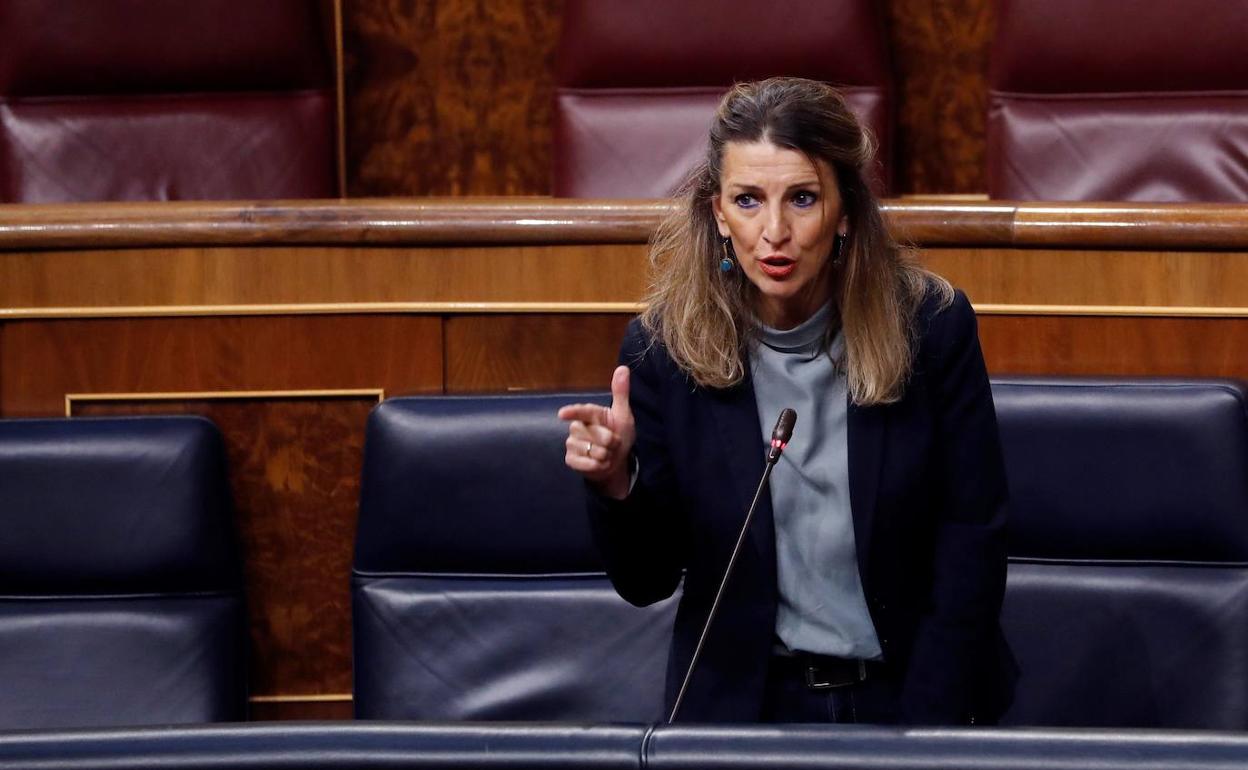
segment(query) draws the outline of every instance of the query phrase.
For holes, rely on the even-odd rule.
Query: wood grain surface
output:
[[[1207,312],[1223,309],[1229,313],[1248,315],[1248,252],[1196,252],[1180,251],[1152,252],[1040,249],[923,249],[923,262],[964,290],[978,306],[1040,306],[1037,311],[1063,315],[1072,312],[1096,312],[1117,307],[1122,314],[1168,311],[1177,314]],[[991,312],[1010,312],[1008,307]]]
[[[502,194],[549,194],[554,53],[561,24],[560,0],[441,0],[421,4],[396,0],[354,0],[344,4],[348,195],[355,196]],[[885,0],[898,92],[897,193],[973,193],[984,191],[985,124],[987,104],[987,54],[994,20],[990,0]]]
[[[417,316],[366,315],[362,316],[295,316],[53,320],[34,320],[3,323],[0,351],[0,415],[11,417],[63,415],[65,395],[71,393],[174,392],[337,389],[381,388],[388,395],[442,390],[441,319]]]
[[[39,250],[89,250],[143,247],[345,245],[475,245],[644,244],[673,203],[662,200],[594,200],[518,198],[419,199],[415,200],[212,202],[99,203],[47,205],[0,205],[0,253]],[[899,237],[918,246],[1033,246],[1144,249],[1157,248],[1248,249],[1248,208],[1240,204],[1024,203],[929,199],[883,200],[885,216]]]
[[[23,315],[21,308],[50,308],[48,315],[76,315],[74,308],[126,315],[153,313],[184,314],[188,307],[204,312],[264,312],[277,308],[299,313],[301,307],[320,313],[339,304],[366,305],[354,311],[421,310],[390,306],[426,303],[464,306],[525,303],[637,303],[645,284],[645,246],[633,245],[470,247],[412,249],[389,247],[292,247],[155,249],[0,253],[0,317]]]
[[[282,700],[278,701],[253,701],[250,705],[250,721],[274,721],[307,720],[319,721],[336,720],[348,720],[353,718],[353,704],[350,700],[330,701],[313,701]]]
[[[355,0],[344,5],[344,29],[348,174],[348,195],[506,195],[541,194],[549,192],[553,58],[562,4],[556,0],[440,0],[436,2],[406,2],[402,0]]]
[[[231,204],[0,207],[0,318],[292,313],[634,312],[647,284],[646,237],[666,207],[662,202],[475,200],[327,204],[293,202],[257,211]],[[1248,208],[1238,205],[1031,204],[893,201],[884,210],[902,239],[921,247],[928,263],[967,290],[989,312],[1100,313],[1247,314],[1248,305]],[[93,227],[113,233],[119,245],[83,247]]]
[[[977,193],[986,190],[986,120],[988,104],[988,60],[995,19],[991,0],[890,0],[886,2],[897,84],[897,114],[896,191],[902,194],[943,193]]]
[[[599,390],[607,388],[617,360],[617,354],[630,314],[561,315],[557,314],[488,316],[464,315],[451,317],[446,320],[446,392],[498,392],[512,390]]]
[[[1030,374],[1223,377],[1248,378],[1248,318],[1230,318],[1009,315],[979,315],[979,331],[987,365],[991,375]],[[628,316],[602,316],[585,325],[579,316],[542,315],[517,317],[463,317],[447,322],[448,392],[503,391],[511,388],[553,390],[571,389],[606,390]],[[580,359],[571,363],[563,357]]]
[[[1231,377],[1248,380],[1248,319],[1040,316],[979,316],[980,337],[990,374],[1021,374]]]
[[[644,242],[672,204],[668,201],[622,201],[495,197],[328,201],[82,203],[76,204],[0,204],[0,250],[218,245],[365,244],[480,244],[629,243]]]

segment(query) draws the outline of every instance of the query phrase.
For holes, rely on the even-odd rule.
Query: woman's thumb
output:
[[[612,398],[611,411],[617,422],[623,418],[631,419],[631,408],[629,403],[630,371],[627,366],[621,365],[614,370],[611,385]]]

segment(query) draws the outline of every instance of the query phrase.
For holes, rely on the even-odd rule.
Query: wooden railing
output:
[[[203,245],[382,244],[398,245],[473,244],[643,243],[674,204],[661,200],[583,200],[540,198],[426,198],[318,201],[115,203],[40,205],[0,205],[0,250],[140,247]],[[1231,204],[1022,203],[911,198],[885,201],[882,208],[899,235],[921,246],[990,246],[1140,249],[1248,249],[1248,207]]]

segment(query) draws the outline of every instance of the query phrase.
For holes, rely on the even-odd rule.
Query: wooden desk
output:
[[[186,411],[209,415],[225,433],[246,553],[253,642],[252,689],[256,717],[348,717],[350,684],[349,572],[365,414],[382,394],[605,388],[622,331],[645,286],[646,238],[669,204],[652,201],[557,201],[549,199],[451,199],[330,202],[106,204],[0,207],[0,417]],[[889,202],[885,212],[901,236],[922,248],[925,261],[968,292],[980,315],[981,338],[992,373],[1150,374],[1248,377],[1248,206],[1044,205],[910,200]]]

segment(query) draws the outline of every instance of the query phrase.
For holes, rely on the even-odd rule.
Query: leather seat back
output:
[[[709,124],[720,98],[733,83],[785,74],[822,80],[841,87],[851,108],[879,143],[877,192],[885,192],[891,179],[893,132],[893,95],[891,67],[880,4],[867,0],[827,0],[817,3],[783,2],[761,14],[755,6],[702,0],[638,0],[626,3],[567,0],[557,59],[555,108],[553,194],[568,197],[635,198],[667,196],[705,153]]]
[[[0,202],[39,202],[330,197],[337,194],[334,129],[335,103],[329,4],[320,0],[195,0],[173,3],[162,0],[78,0],[70,5],[39,0],[5,0],[0,3]]]
[[[195,417],[0,421],[0,661],[0,729],[156,724],[240,720],[246,716],[245,618],[240,565],[220,436],[210,422]]]
[[[1248,583],[1248,389],[1234,380],[996,379],[992,382],[1010,485],[1010,570],[1002,623],[1022,671],[1014,702],[1003,723],[1021,725],[1246,729],[1248,725]]]
[[[1000,0],[997,5],[998,25],[991,52],[987,177],[990,197],[1017,200],[1128,201],[1248,201],[1248,58],[1243,55],[1244,32],[1248,29],[1248,0],[1193,0],[1186,2],[1123,0]]]
[[[369,418],[353,579],[355,707],[358,719],[472,719],[612,721],[656,722],[662,714],[664,674],[674,612],[674,599],[640,610],[620,600],[606,578],[590,536],[582,480],[563,464],[565,427],[555,416],[559,406],[588,397],[550,395],[395,398],[382,403]]]

